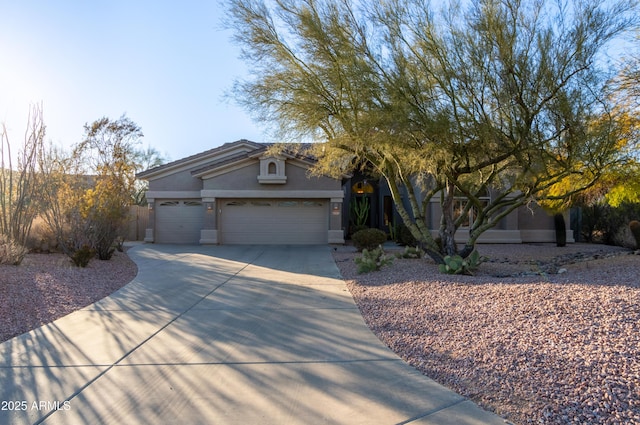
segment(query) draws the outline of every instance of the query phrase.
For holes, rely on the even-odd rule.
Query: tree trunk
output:
[[[455,186],[448,182],[444,193],[443,193],[441,205],[442,205],[442,218],[439,233],[441,240],[441,248],[443,254],[452,256],[458,254],[455,238],[456,228],[455,223],[454,204]]]

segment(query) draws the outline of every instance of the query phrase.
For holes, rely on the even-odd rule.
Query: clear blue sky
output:
[[[6,122],[14,146],[22,142],[29,104],[42,102],[48,139],[58,145],[69,146],[81,140],[84,125],[105,116],[115,119],[125,114],[142,128],[144,135],[143,144],[151,146],[174,160],[243,138],[259,142],[267,140],[261,128],[253,122],[244,111],[223,97],[224,92],[230,89],[235,78],[244,74],[245,64],[238,59],[240,48],[230,42],[230,32],[221,29],[222,9],[217,0],[152,1],[118,0],[0,0],[0,122]]]

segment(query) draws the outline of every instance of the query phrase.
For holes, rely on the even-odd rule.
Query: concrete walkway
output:
[[[418,373],[385,347],[367,328],[335,266],[328,247],[261,247],[219,246],[199,247],[140,245],[128,251],[140,269],[136,278],[116,293],[84,309],[0,345],[0,424],[340,424],[505,424],[503,420]]]

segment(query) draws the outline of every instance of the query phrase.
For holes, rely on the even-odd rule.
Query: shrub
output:
[[[640,250],[640,222],[636,220],[634,220],[629,223],[629,227],[634,238],[636,243],[636,248]]]
[[[378,229],[364,229],[357,232],[352,235],[352,239],[356,248],[360,251],[367,249],[371,250],[374,249],[385,242],[387,239],[386,233]]]
[[[605,204],[597,204],[582,208],[582,232],[586,241],[603,243],[611,245],[628,246],[633,243],[630,233],[629,222],[640,215],[640,203],[624,203],[615,208]],[[625,234],[629,236],[629,239],[625,238]]]
[[[368,229],[369,227],[365,225],[352,225],[350,230],[352,235],[362,230]]]
[[[479,256],[478,250],[474,250],[468,257],[463,259],[461,256],[457,255],[444,257],[444,264],[440,264],[439,267],[440,272],[450,274],[460,274],[473,275],[473,273],[479,266],[483,262],[488,258]]]
[[[358,273],[366,273],[380,270],[380,268],[393,262],[393,257],[389,257],[385,254],[381,245],[371,250],[364,249],[362,253],[362,257],[356,257],[354,260],[358,267]]]
[[[8,238],[3,235],[0,235],[0,264],[18,265],[21,263],[28,252],[28,249]]]
[[[87,245],[83,245],[83,246],[72,253],[71,258],[75,266],[80,267],[86,267],[89,263],[92,257],[95,256],[95,251]]]

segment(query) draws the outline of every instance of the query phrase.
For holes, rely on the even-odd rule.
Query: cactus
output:
[[[369,198],[365,196],[358,202],[358,198],[354,198],[351,204],[351,210],[352,216],[355,226],[365,226],[368,220],[369,213],[370,209]]]
[[[396,257],[398,258],[413,259],[419,259],[423,257],[425,252],[421,250],[419,246],[413,247],[406,246],[404,252],[398,253],[396,253]]]
[[[393,262],[393,257],[389,257],[385,254],[383,249],[381,245],[376,248],[372,250],[364,249],[361,257],[356,257],[354,260],[358,267],[358,273],[365,273],[373,271],[377,271],[381,269],[380,268]]]
[[[640,250],[640,222],[636,220],[632,220],[629,224],[629,227],[634,237],[636,244],[636,248]]]
[[[457,255],[444,257],[444,264],[440,264],[439,267],[440,272],[450,274],[460,274],[473,275],[473,273],[479,266],[483,262],[488,258],[484,257],[480,257],[479,252],[475,249],[468,257],[463,259],[461,256]]]
[[[567,235],[566,234],[566,226],[563,214],[558,213],[554,215],[555,230],[556,238],[556,243],[558,247],[562,247],[566,246]]]

